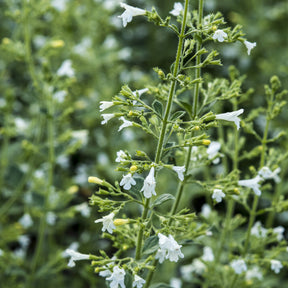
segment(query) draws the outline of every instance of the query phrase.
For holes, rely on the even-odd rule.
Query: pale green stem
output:
[[[157,164],[160,162],[163,149],[163,145],[166,133],[167,126],[172,106],[176,86],[176,82],[175,78],[177,77],[179,69],[179,65],[183,47],[183,42],[185,33],[188,5],[189,0],[186,0],[185,5],[183,20],[180,34],[179,39],[176,57],[173,73],[173,79],[170,88],[166,105],[165,112],[160,133],[160,136],[158,141],[156,153],[154,162]],[[135,259],[138,260],[141,258],[141,249],[142,247],[144,228],[143,224],[140,228],[137,238],[137,243],[136,248]],[[148,214],[150,199],[145,200],[144,208],[142,216],[142,225]]]

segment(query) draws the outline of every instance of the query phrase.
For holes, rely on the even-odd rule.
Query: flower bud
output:
[[[113,223],[115,226],[119,226],[123,225],[128,224],[130,220],[128,219],[115,219],[113,222]]]
[[[204,139],[203,141],[202,139],[202,144],[204,145],[208,145],[206,146],[210,145],[211,141],[208,139]]]
[[[136,165],[132,165],[130,168],[130,172],[136,172],[138,168]]]
[[[98,184],[99,185],[103,185],[103,182],[105,182],[97,177],[90,176],[89,178],[88,176],[88,182],[91,183]]]
[[[54,48],[61,48],[65,46],[65,42],[62,40],[53,40],[50,44],[51,47]]]

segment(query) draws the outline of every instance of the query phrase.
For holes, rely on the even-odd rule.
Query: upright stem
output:
[[[172,106],[176,86],[176,82],[175,78],[177,77],[179,70],[179,65],[183,47],[183,43],[185,36],[186,22],[187,18],[188,6],[189,0],[185,0],[185,5],[182,25],[181,28],[181,32],[179,36],[179,39],[177,51],[176,58],[173,71],[173,79],[170,87],[167,101],[163,120],[159,138],[154,162],[157,164],[160,162],[163,149],[163,145],[165,138],[168,121],[170,114]],[[141,251],[143,239],[144,228],[145,228],[143,223],[147,217],[149,209],[150,198],[145,200],[144,208],[142,216],[142,225],[139,230],[137,238],[136,250],[135,259],[138,260],[141,258]]]
[[[256,210],[258,205],[259,197],[260,196],[255,195],[254,198],[253,202],[252,209],[250,212],[250,216],[249,220],[247,233],[245,242],[244,247],[243,256],[245,256],[248,250],[248,246],[250,241],[251,231],[252,227],[256,217]],[[267,116],[267,119],[263,137],[262,142],[262,151],[260,161],[260,167],[258,168],[262,168],[264,165],[266,152],[267,140],[269,127],[270,121]]]

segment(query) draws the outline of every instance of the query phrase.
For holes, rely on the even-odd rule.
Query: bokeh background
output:
[[[177,39],[171,32],[146,22],[144,18],[137,17],[124,29],[118,16],[123,12],[117,0],[6,0],[1,0],[0,7],[0,195],[0,286],[5,287],[104,287],[103,279],[95,275],[87,263],[78,263],[75,269],[67,269],[68,259],[64,252],[69,246],[83,253],[104,249],[112,256],[114,249],[109,241],[101,239],[100,226],[93,223],[99,216],[95,207],[89,207],[88,202],[94,188],[86,179],[91,175],[111,181],[121,178],[122,173],[115,171],[116,152],[121,149],[131,151],[139,149],[153,155],[154,148],[147,136],[140,132],[125,128],[121,134],[117,133],[118,126],[114,120],[102,126],[98,103],[104,100],[108,101],[119,92],[123,84],[128,84],[134,91],[158,82],[153,67],[159,67],[167,73],[175,55]],[[253,88],[254,92],[249,103],[250,108],[262,106],[264,102],[264,86],[273,74],[278,75],[284,87],[288,88],[288,0],[250,0],[228,1],[205,0],[205,14],[222,12],[228,25],[241,24],[248,40],[258,44],[249,57],[241,44],[217,44],[224,66],[205,71],[215,77],[227,77],[229,65],[235,65],[242,74],[246,74],[245,89]],[[150,10],[153,5],[162,17],[167,16],[175,1],[139,0],[126,3]],[[288,114],[282,113],[277,124],[278,128],[287,128]],[[61,75],[59,68],[65,63],[71,66],[66,75]],[[191,9],[197,9],[197,1],[191,0]],[[284,149],[288,145],[283,141]]]

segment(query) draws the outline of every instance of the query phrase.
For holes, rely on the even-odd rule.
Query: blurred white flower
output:
[[[120,183],[120,185],[121,187],[122,185],[125,190],[129,190],[130,189],[132,185],[136,185],[136,181],[133,178],[132,174],[130,173],[126,174],[128,175],[124,175]]]
[[[255,195],[260,196],[261,194],[260,186],[259,182],[263,179],[258,175],[256,177],[251,179],[245,180],[240,180],[238,181],[238,185],[250,188],[254,191]]]
[[[280,178],[277,174],[281,172],[281,168],[280,167],[276,168],[273,172],[269,169],[270,168],[265,166],[263,167],[262,167],[258,173],[258,175],[262,177],[264,179],[273,179],[276,183],[280,183],[281,179]]]
[[[181,11],[185,10],[184,9],[183,6],[180,2],[176,2],[175,4],[174,2],[173,11],[172,9],[169,13],[176,17],[180,15]]]
[[[121,150],[116,153],[117,155],[117,156],[115,160],[115,162],[120,162],[125,161],[127,157],[126,153],[122,150]]]
[[[224,198],[226,196],[221,189],[214,189],[212,196],[212,199],[216,199],[214,200],[218,203],[222,202],[222,198]]]
[[[21,248],[26,249],[28,246],[30,242],[30,238],[26,235],[21,235],[18,237],[18,241],[21,247]]]
[[[75,206],[75,210],[78,212],[80,212],[80,214],[84,217],[88,218],[90,216],[91,212],[90,207],[89,207],[87,202],[82,202],[84,203]]]
[[[164,260],[164,258],[167,259],[172,262],[177,262],[179,258],[184,258],[184,256],[180,249],[183,246],[178,244],[175,240],[172,235],[166,236],[160,233],[158,234],[159,240],[159,248],[155,257],[155,258],[160,260],[159,261],[161,264]]]
[[[107,229],[107,232],[111,234],[113,233],[113,229],[117,229],[116,228],[113,222],[113,219],[115,215],[113,212],[109,214],[110,215],[105,216],[101,219],[95,220],[95,223],[99,223],[101,222],[103,223],[102,232],[105,232]]]
[[[104,120],[101,121],[102,126],[104,124],[105,124],[116,115],[114,114],[101,114],[101,116],[102,116]]]
[[[111,101],[101,101],[100,104],[101,104],[100,107],[100,112],[101,112],[109,108],[115,104]]]
[[[170,283],[170,287],[173,288],[180,288],[182,287],[182,283],[181,279],[177,278],[173,278],[175,277],[171,278]]]
[[[75,261],[83,260],[87,260],[91,257],[87,254],[83,254],[75,251],[71,249],[67,249],[66,248],[65,253],[71,257],[68,264],[68,267],[74,267],[75,265]]]
[[[124,285],[125,271],[124,269],[120,269],[118,266],[114,266],[113,271],[113,273],[109,276],[111,277],[106,278],[107,281],[111,281],[110,286],[112,288],[118,288],[118,285],[122,286],[120,287],[122,288],[126,288],[125,283]]]
[[[22,118],[18,117],[17,117],[14,119],[16,128],[18,132],[22,133],[26,131],[29,125],[27,121]]]
[[[140,96],[145,93],[150,89],[146,88],[142,88],[144,89],[136,90],[132,92],[134,96],[138,96],[137,95],[140,97]]]
[[[206,262],[210,262],[214,261],[214,255],[212,249],[210,247],[206,246],[205,248],[204,246],[203,252],[203,256],[200,258],[204,259],[202,260]]]
[[[220,143],[216,141],[212,141],[208,147],[206,151],[208,155],[208,159],[210,160],[213,159],[212,163],[214,164],[218,164],[220,162],[220,158],[219,157],[215,158],[219,151],[221,147],[221,143]]]
[[[19,220],[19,222],[23,228],[26,228],[24,229],[31,227],[33,225],[33,221],[30,215],[31,214],[25,213]]]
[[[0,257],[3,256],[4,252],[1,248],[0,251]]]
[[[285,232],[285,228],[282,226],[277,226],[279,227],[275,227],[273,230],[273,233],[277,235],[277,240],[280,241],[284,239],[284,237],[283,233]]]
[[[230,264],[231,268],[232,267],[236,274],[240,274],[245,271],[247,271],[247,267],[245,261],[243,259],[239,259],[237,260],[233,260]]]
[[[282,263],[280,261],[276,260],[272,260],[270,261],[271,265],[271,270],[275,272],[276,274],[280,273],[280,271],[283,267]]]
[[[143,190],[144,197],[147,198],[147,199],[152,197],[152,195],[156,195],[155,189],[156,187],[156,181],[154,175],[154,167],[152,167],[147,177],[145,178],[143,186],[141,190],[141,193]]]
[[[51,6],[55,8],[56,10],[60,12],[64,12],[66,9],[66,5],[68,1],[69,0],[52,0],[51,2]]]
[[[146,12],[145,10],[134,7],[121,2],[120,5],[121,7],[125,9],[125,11],[119,16],[117,17],[122,18],[124,28],[125,27],[127,26],[127,23],[131,22],[133,17],[135,16],[144,15],[146,14]]]
[[[33,38],[33,43],[37,49],[39,49],[43,47],[47,42],[47,37],[46,37],[42,35],[35,35]]]
[[[259,268],[260,267],[255,266],[251,269],[247,270],[246,274],[245,276],[246,280],[253,280],[251,279],[255,278],[259,280],[262,280],[263,279],[263,275]]]
[[[72,131],[72,137],[76,139],[76,140],[80,140],[83,146],[87,145],[88,141],[88,130],[82,129],[84,130],[80,130]]]
[[[245,40],[244,43],[245,47],[246,45],[247,50],[247,54],[250,55],[251,50],[255,47],[256,47],[256,42],[251,43],[251,42]]]
[[[258,238],[262,238],[266,237],[267,233],[267,229],[265,229],[262,225],[260,221],[256,221],[251,230],[251,235],[253,235]]]
[[[120,131],[125,128],[131,126],[133,126],[133,123],[132,122],[127,120],[122,116],[118,119],[123,121],[123,124],[119,127],[118,131]]]
[[[172,168],[177,174],[180,181],[183,181],[184,179],[184,173],[186,169],[185,170],[185,166],[173,166],[173,168]]]
[[[238,109],[240,110],[225,113],[219,114],[216,115],[216,119],[220,120],[231,121],[229,122],[234,122],[238,130],[240,127],[240,118],[238,116],[244,112],[244,109]]]
[[[72,77],[75,75],[75,72],[72,66],[72,61],[69,59],[68,59],[64,61],[63,62],[60,67],[57,71],[56,73],[59,77],[63,76]]]
[[[211,216],[211,211],[212,211],[210,206],[208,204],[204,204],[201,209],[201,213],[204,218],[209,218],[210,214]]]
[[[63,103],[67,94],[67,91],[63,90],[62,90],[55,92],[53,95],[53,99],[59,103]]]
[[[46,220],[47,224],[51,225],[52,227],[56,222],[57,217],[56,214],[54,212],[48,211],[50,212],[47,212],[46,216]]]
[[[74,47],[73,49],[74,53],[78,54],[78,55],[82,56],[86,54],[88,49],[91,48],[92,44],[92,39],[88,37],[84,37],[81,41],[80,43],[75,46]]]
[[[227,33],[220,29],[218,29],[218,31],[217,29],[212,37],[213,39],[218,41],[219,42],[223,42],[228,35],[227,34]]]
[[[147,283],[146,282],[145,280],[137,275],[135,275],[134,278],[134,280],[132,284],[132,287],[141,288],[142,288],[143,284]]]

